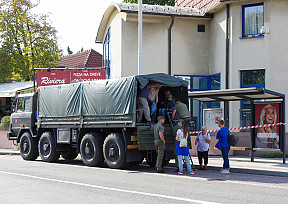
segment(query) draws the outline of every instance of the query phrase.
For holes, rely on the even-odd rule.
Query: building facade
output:
[[[172,75],[181,76],[190,81],[190,90],[228,89],[252,87],[262,87],[288,95],[286,87],[288,83],[286,79],[288,74],[287,69],[288,63],[287,52],[288,42],[283,39],[287,31],[285,26],[288,19],[288,2],[284,0],[264,0],[260,1],[250,0],[227,1],[223,0],[176,0],[174,13],[169,13],[170,7],[160,7],[144,8],[143,17],[143,74],[159,72],[169,73],[170,68]],[[109,35],[110,78],[118,78],[137,74],[138,35],[137,10],[131,10],[131,4],[114,4],[109,7],[105,13],[99,28],[96,41],[107,45],[107,35]],[[251,111],[249,101],[229,102],[230,115],[230,127],[240,127],[251,123]],[[199,117],[201,111],[198,104],[194,104],[192,113]],[[209,108],[223,107],[223,104],[204,104]],[[169,55],[168,51],[169,43],[171,43],[171,66],[169,69]],[[167,39],[171,30],[171,42]],[[160,9],[163,13],[159,14]]]

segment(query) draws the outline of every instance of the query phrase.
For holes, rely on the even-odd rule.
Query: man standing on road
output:
[[[221,149],[223,159],[224,161],[223,166],[223,170],[220,172],[223,173],[230,173],[229,169],[230,169],[228,154],[230,149],[230,147],[229,143],[228,138],[230,134],[230,132],[228,128],[224,126],[224,121],[223,119],[219,119],[218,121],[218,125],[220,128],[221,129],[217,132],[216,139],[218,139],[219,140],[216,145],[216,146],[220,151]]]
[[[160,116],[157,118],[158,122],[158,123],[153,126],[154,136],[154,143],[157,155],[157,159],[156,164],[157,173],[162,173],[166,172],[162,169],[162,164],[165,151],[165,146],[164,129],[163,125],[165,121],[165,120],[163,116]]]
[[[176,104],[173,109],[172,115],[170,121],[170,122],[173,121],[176,114],[177,112],[179,119],[182,119],[188,122],[188,124],[191,120],[190,113],[188,110],[187,106],[178,99],[176,99]]]

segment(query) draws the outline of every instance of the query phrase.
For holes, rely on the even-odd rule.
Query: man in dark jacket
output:
[[[230,132],[228,128],[224,126],[224,121],[223,119],[219,119],[218,121],[218,125],[220,128],[217,133],[216,138],[217,139],[219,140],[217,144],[216,144],[219,149],[221,150],[223,159],[223,168],[221,172],[222,173],[230,173],[229,169],[230,169],[228,154],[229,154],[230,147],[229,143],[228,138],[230,134]]]

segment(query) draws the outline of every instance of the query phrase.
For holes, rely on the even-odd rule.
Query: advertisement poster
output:
[[[49,71],[51,72],[45,71],[37,71],[37,85],[38,87],[43,86],[57,85],[74,83],[86,81],[93,81],[98,80],[105,79],[105,70],[85,70],[87,71],[82,70],[78,71],[74,70],[65,70],[61,71]]]
[[[207,127],[208,130],[215,130],[219,129],[218,124],[218,120],[221,118],[223,118],[223,109],[203,109],[203,125]]]
[[[279,126],[272,126],[270,127],[260,127],[255,130],[256,131],[255,146],[257,148],[272,148],[279,149]],[[255,104],[255,119],[256,125],[275,124],[279,122],[279,103],[267,103],[265,104]]]

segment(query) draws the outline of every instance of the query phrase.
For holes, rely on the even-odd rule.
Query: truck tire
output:
[[[68,149],[70,150],[61,152],[61,156],[66,160],[74,160],[78,155],[77,149],[75,148],[70,148]]]
[[[52,132],[44,132],[40,138],[39,143],[39,147],[38,145],[39,151],[40,157],[41,157],[43,161],[48,162],[54,162],[58,161],[58,160],[60,156],[60,152],[58,151],[56,151],[56,145],[54,139],[52,135]]]
[[[88,166],[92,166],[92,167],[96,166],[100,166],[103,164],[104,160],[102,149],[102,145],[103,145],[102,139],[100,135],[96,133],[89,133],[85,134],[81,141],[80,147],[80,151],[82,159],[83,162]]]
[[[126,164],[126,158],[124,142],[122,138],[121,134],[117,133],[112,133],[105,138],[103,148],[103,152],[105,160],[107,164],[110,168],[121,168],[125,166]]]
[[[37,145],[37,139],[32,137],[29,132],[24,132],[21,137],[20,142],[20,153],[23,159],[26,160],[31,160],[31,161],[35,160],[38,156],[39,155]]]

